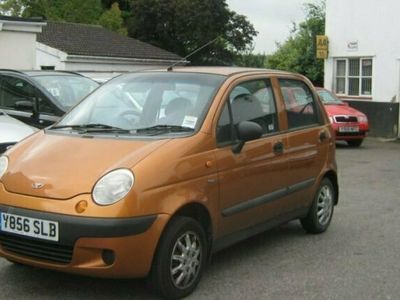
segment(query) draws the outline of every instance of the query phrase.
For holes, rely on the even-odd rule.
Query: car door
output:
[[[278,215],[281,211],[279,199],[283,196],[286,185],[286,177],[288,169],[288,165],[285,153],[281,151],[287,144],[286,136],[280,132],[278,114],[275,98],[270,79],[265,78],[237,82],[231,89],[219,116],[216,132],[216,136],[218,147],[216,151],[220,192],[220,211],[221,215],[219,236],[223,236],[241,229],[247,228]],[[263,137],[246,143],[240,152],[234,151],[237,144],[237,125],[243,121],[252,121],[258,123],[263,128]]]
[[[321,113],[321,106],[316,102],[317,97],[310,85],[298,78],[279,78],[279,83],[282,96],[285,104],[285,108],[287,116],[287,122],[286,126],[288,143],[285,151],[289,160],[289,166],[288,187],[292,192],[284,204],[286,211],[308,207],[314,196],[314,191],[317,180],[321,173],[327,157],[328,146],[330,142],[330,133],[323,121],[323,117]]]
[[[41,128],[47,127],[48,126],[54,123],[60,119],[60,117],[65,113],[62,111],[53,104],[48,98],[44,96],[44,94],[39,91],[38,92],[37,100],[38,102],[38,115],[36,123],[36,127]]]
[[[64,113],[52,103],[43,93],[27,80],[24,79],[18,76],[5,75],[0,76],[1,80],[0,89],[0,107],[10,115],[22,121],[23,122],[35,127],[42,128],[51,125]]]
[[[25,123],[33,125],[35,117],[34,109],[35,103],[35,95],[33,86],[25,80],[21,78],[16,76],[2,75],[0,78],[1,82],[0,89],[0,107],[8,114],[20,120]]]

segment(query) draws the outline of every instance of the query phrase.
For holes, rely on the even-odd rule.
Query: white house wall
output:
[[[399,61],[400,57],[399,18],[400,4],[400,0],[387,0],[383,1],[369,0],[327,0],[326,19],[326,34],[329,39],[329,57],[326,61],[325,66],[325,88],[334,89],[334,58],[363,57],[373,57],[372,101],[392,101],[396,95],[398,102],[400,65]],[[353,43],[353,49],[349,48],[349,43]]]
[[[113,62],[108,63],[102,62],[71,62],[67,61],[65,64],[65,70],[81,72],[130,72],[139,70],[150,69],[155,69],[160,68],[166,66],[141,64],[140,63],[124,62],[117,63]]]
[[[35,53],[36,37],[36,33],[23,32],[13,31],[0,31],[0,68],[28,70],[34,69],[36,57]]]
[[[67,54],[57,49],[48,46],[38,42],[36,44],[36,69],[40,70],[42,67],[49,66],[53,66],[57,70],[65,70],[65,65],[64,61],[67,56]]]
[[[48,67],[54,67],[55,70],[59,70],[74,71],[87,74],[91,77],[102,77],[109,78],[121,73],[129,72],[147,69],[153,69],[164,68],[174,63],[175,61],[152,60],[109,57],[93,57],[87,56],[69,55],[64,52],[41,43],[37,42],[36,55],[36,69],[40,69],[45,66]]]

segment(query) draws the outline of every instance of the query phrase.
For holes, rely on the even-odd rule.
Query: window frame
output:
[[[374,65],[374,61],[373,57],[369,56],[364,56],[360,57],[346,57],[338,58],[334,59],[334,74],[333,90],[337,95],[349,97],[372,98],[373,92],[373,79]],[[350,60],[359,59],[359,76],[354,76],[349,74],[349,69],[350,61]],[[349,79],[359,79],[358,88],[358,95],[349,95]],[[363,94],[362,85],[363,79],[371,79],[371,90],[369,94]],[[363,62],[368,60],[371,61],[371,66],[372,70],[370,76],[363,75]],[[337,90],[338,85],[337,84],[337,79],[344,78],[345,80],[345,93],[339,93]],[[345,76],[338,76],[338,61],[345,61]]]
[[[282,128],[280,128],[280,122],[277,99],[278,99],[273,86],[273,77],[269,77],[252,78],[248,78],[232,84],[227,91],[226,95],[225,95],[221,105],[222,106],[217,118],[216,117],[215,135],[215,139],[217,148],[222,148],[227,146],[231,146],[239,143],[238,134],[233,122],[233,116],[232,107],[230,99],[230,96],[232,92],[236,87],[249,82],[256,81],[264,81],[267,88],[269,83],[275,108],[275,112],[277,120],[276,122],[277,127],[276,131],[268,133],[264,133],[258,140],[263,138],[272,136],[277,135],[282,133]],[[222,115],[224,112],[226,106],[228,110],[229,121],[231,133],[232,136],[230,141],[220,142],[218,140],[218,125]]]
[[[282,102],[284,106],[284,111],[286,115],[287,123],[287,128],[285,132],[292,132],[306,129],[311,128],[318,127],[324,124],[324,118],[322,112],[323,108],[318,100],[318,96],[314,88],[306,81],[296,77],[291,77],[279,76],[277,78],[282,99]],[[315,111],[316,118],[316,122],[302,126],[290,127],[287,110],[286,103],[282,89],[281,82],[283,80],[295,81],[303,83],[305,87],[306,86],[309,91],[311,95],[313,100],[312,105]]]

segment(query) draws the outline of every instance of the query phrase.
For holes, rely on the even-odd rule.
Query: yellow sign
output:
[[[329,40],[328,42],[328,37],[324,35],[317,35],[316,38],[316,43],[317,49],[316,54],[317,58],[321,59],[325,59],[328,58],[328,46]]]
[[[317,50],[317,55],[316,55],[318,59],[327,59],[328,57],[328,50]]]

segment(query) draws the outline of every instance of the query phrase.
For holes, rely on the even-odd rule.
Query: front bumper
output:
[[[346,140],[359,139],[363,139],[366,137],[367,133],[369,130],[368,125],[364,124],[356,123],[333,123],[332,126],[335,132],[336,141],[337,140]],[[355,132],[342,132],[341,133],[340,128],[349,128],[358,127],[359,130]]]
[[[142,277],[146,276],[150,269],[153,256],[161,233],[168,219],[168,215],[155,215],[125,218],[101,218],[64,215],[56,213],[41,212],[33,210],[0,205],[0,211],[21,216],[59,222],[59,241],[57,242],[43,240],[0,231],[0,256],[25,264],[45,268],[84,275],[115,278]]]

